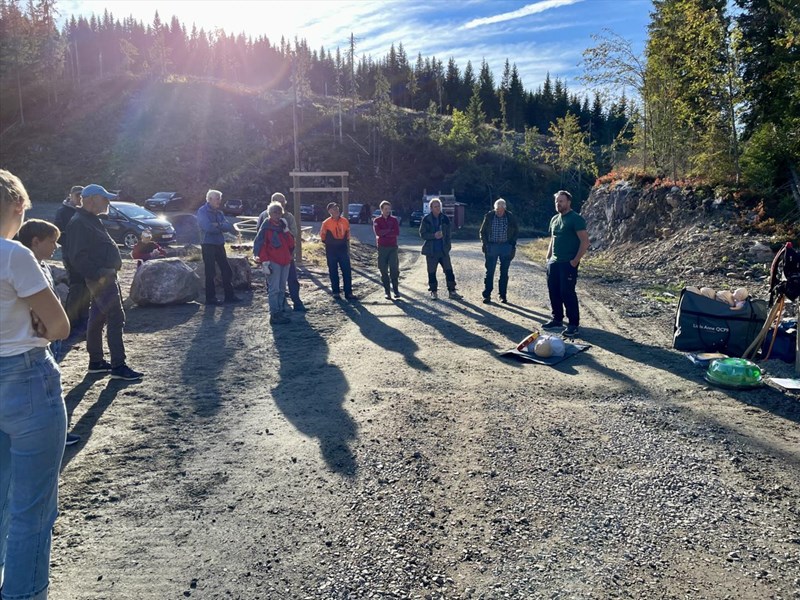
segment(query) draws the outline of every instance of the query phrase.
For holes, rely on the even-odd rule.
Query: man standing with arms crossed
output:
[[[235,296],[232,284],[232,270],[226,256],[224,232],[234,233],[234,228],[227,220],[220,209],[222,194],[219,190],[210,189],[207,193],[206,203],[198,209],[197,214],[198,225],[202,234],[201,249],[204,265],[206,305],[214,305],[239,302],[239,298]],[[216,297],[215,280],[217,264],[220,268],[224,292],[224,301],[219,301]]]
[[[390,201],[381,201],[380,206],[381,215],[375,218],[373,222],[373,228],[376,238],[378,253],[378,264],[386,299],[391,301],[390,282],[396,299],[400,297],[398,284],[399,278],[398,238],[400,234],[400,229],[398,219],[392,215],[392,209]]]
[[[580,317],[576,288],[579,263],[590,246],[585,220],[571,208],[572,195],[567,191],[562,190],[554,193],[556,214],[551,220],[549,229],[551,236],[550,244],[547,253],[547,282],[552,311],[552,320],[543,325],[543,329],[560,329],[564,327],[563,320],[565,309],[569,325],[563,330],[563,334],[570,337],[578,334]]]

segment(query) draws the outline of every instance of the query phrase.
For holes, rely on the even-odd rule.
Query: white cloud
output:
[[[550,9],[574,4],[583,0],[542,0],[542,1],[527,5],[517,10],[499,14],[494,16],[475,19],[468,22],[461,27],[464,29],[472,29],[478,27],[512,20],[543,12]]]

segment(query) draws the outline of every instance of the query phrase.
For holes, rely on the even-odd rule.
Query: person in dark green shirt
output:
[[[589,241],[585,220],[571,208],[572,195],[567,191],[561,190],[555,193],[555,208],[558,214],[551,219],[549,230],[551,235],[551,239],[547,254],[547,283],[552,312],[552,320],[543,325],[543,329],[560,329],[564,327],[563,321],[565,310],[569,325],[562,332],[568,336],[578,335],[580,317],[576,289],[579,263],[589,247]]]

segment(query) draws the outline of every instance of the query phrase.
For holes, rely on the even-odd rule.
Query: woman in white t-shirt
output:
[[[64,447],[67,420],[58,367],[48,348],[48,342],[68,337],[69,323],[63,308],[51,289],[31,251],[12,239],[23,223],[25,210],[31,206],[26,190],[19,179],[8,171],[0,170],[0,597],[46,600],[48,591],[51,533],[57,514],[57,484]]]

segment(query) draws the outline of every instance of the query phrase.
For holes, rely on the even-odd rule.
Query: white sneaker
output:
[[[431,291],[430,294],[431,299],[434,300],[438,300],[438,295],[437,291]]]
[[[449,291],[449,298],[452,299],[460,299],[463,297],[455,291]]]

